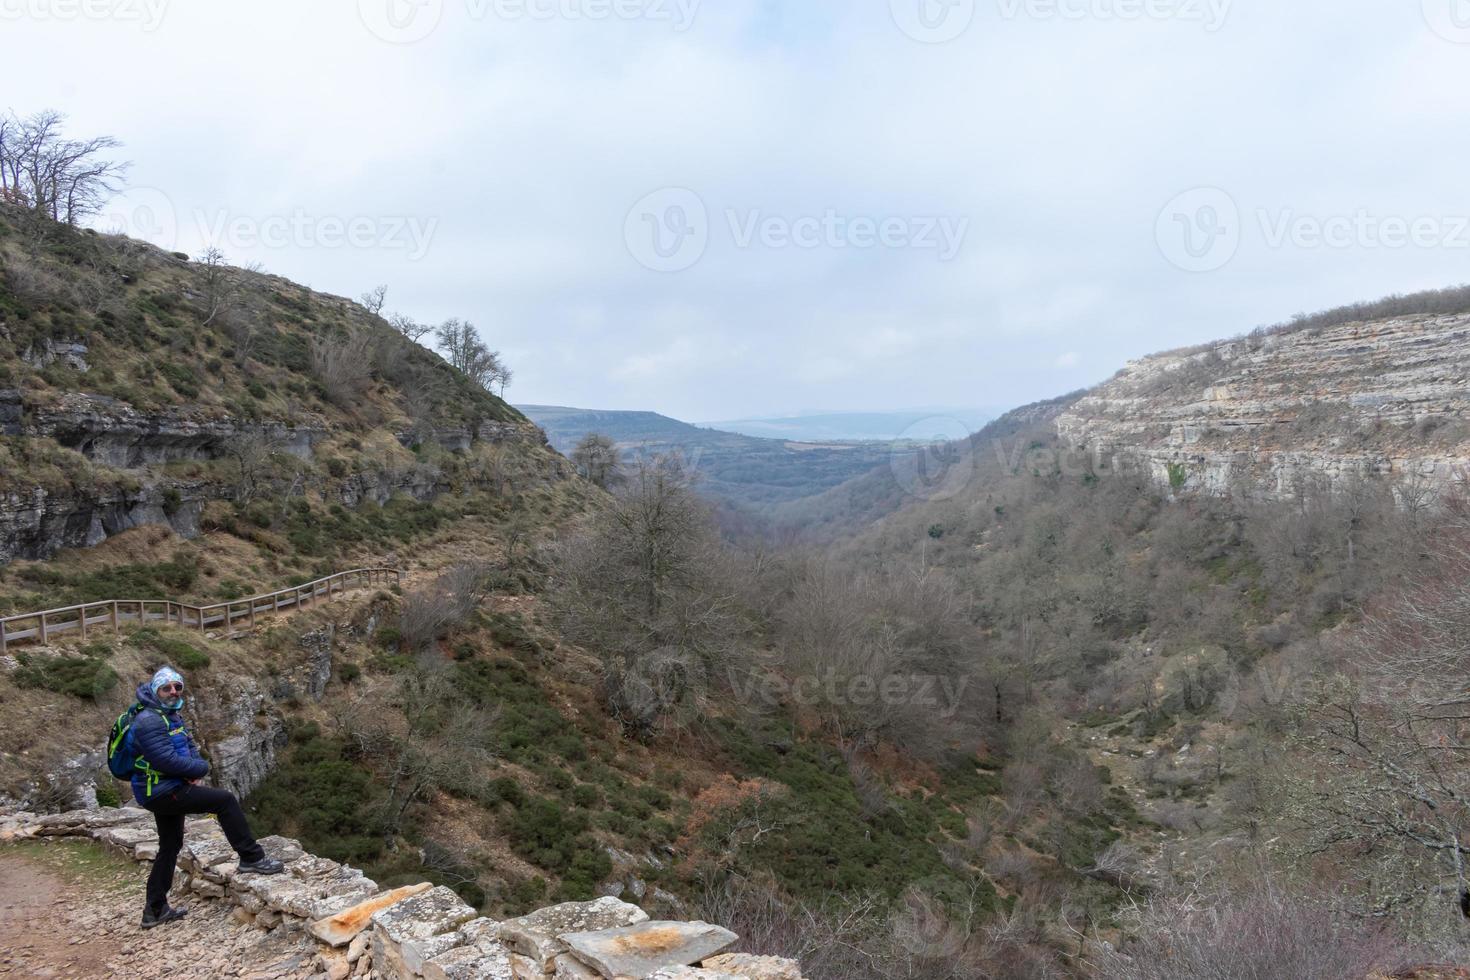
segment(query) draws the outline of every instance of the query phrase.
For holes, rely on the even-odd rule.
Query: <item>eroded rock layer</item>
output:
[[[1388,479],[1400,494],[1420,494],[1464,482],[1470,463],[1470,315],[1408,317],[1252,336],[1196,349],[1159,354],[1129,363],[1117,376],[1087,394],[1056,420],[1060,437],[1071,446],[1084,447],[1105,467],[1142,466],[1161,485],[1216,494],[1255,494],[1286,499],[1313,488],[1341,489],[1357,480]]]

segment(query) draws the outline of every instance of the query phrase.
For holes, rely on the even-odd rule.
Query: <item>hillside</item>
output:
[[[887,443],[844,443],[822,444],[753,437],[691,425],[653,412],[604,411],[524,405],[518,409],[545,430],[553,447],[568,455],[585,435],[595,432],[612,438],[625,455],[681,453],[700,476],[701,491],[711,497],[739,508],[763,509],[818,495],[835,486],[885,464],[891,454]]]
[[[1461,291],[1440,291],[1359,306],[1197,349],[1159,354],[1131,363],[1109,382],[1088,393],[1056,423],[1063,439],[1114,465],[1141,464],[1157,484],[1212,493],[1260,493],[1287,499],[1316,484],[1339,491],[1360,480],[1384,478],[1412,497],[1463,479],[1463,469],[1470,456],[1470,302]]]
[[[137,242],[66,229],[36,240],[15,214],[0,207],[0,356],[0,560],[50,557],[65,547],[92,546],[135,526],[164,524],[186,539],[222,522],[232,505],[261,508],[267,498],[291,498],[305,508],[293,510],[302,536],[316,534],[308,517],[333,507],[406,501],[412,510],[469,484],[485,485],[512,473],[543,482],[565,479],[565,465],[524,417],[356,304],[253,271],[196,262]]]
[[[923,723],[919,703],[840,720],[782,692],[802,672],[797,637],[807,619],[789,602],[813,587],[815,572],[725,547],[683,468],[659,459],[614,498],[579,479],[529,420],[359,306],[260,272],[219,267],[126,240],[0,216],[5,414],[0,512],[0,617],[86,602],[158,599],[197,604],[243,599],[361,566],[401,569],[401,584],[339,591],[274,614],[270,607],[223,627],[131,619],[11,642],[0,662],[0,807],[48,811],[126,798],[102,766],[98,737],[130,700],[132,684],[165,661],[183,669],[193,689],[188,720],[215,768],[210,780],[243,795],[256,825],[363,870],[387,887],[425,880],[449,886],[480,912],[513,916],[553,902],[619,894],[657,918],[707,918],[747,936],[743,951],[795,955],[818,980],[883,976],[883,961],[912,955],[884,924],[920,891],[962,892],[987,911],[1005,901],[974,860],[945,857],[966,835],[965,813],[995,788],[994,763],[969,720]],[[969,649],[956,615],[894,581],[872,600],[892,626],[949,660]],[[770,908],[819,917],[821,929],[772,934]],[[854,737],[860,716],[910,723]],[[652,567],[636,557],[651,546],[663,557]],[[851,906],[846,916],[828,917],[829,902]],[[786,458],[793,483],[809,480]],[[37,728],[37,715],[68,721]]]

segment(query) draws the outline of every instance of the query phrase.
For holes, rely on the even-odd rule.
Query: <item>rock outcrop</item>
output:
[[[479,915],[450,889],[423,884],[384,892],[357,869],[306,853],[296,841],[273,836],[261,840],[268,854],[286,863],[287,872],[274,877],[239,873],[237,858],[214,820],[190,820],[175,888],[234,905],[236,920],[263,930],[291,930],[316,940],[315,980],[367,977],[383,980],[756,980],[801,980],[800,965],[791,960],[726,953],[739,937],[709,923],[652,922],[640,908],[607,896],[590,903],[567,903],[501,923]],[[0,813],[0,843],[38,837],[85,837],[117,849],[139,861],[150,861],[158,854],[153,818],[146,810],[132,807],[39,815],[21,812]]]
[[[1142,467],[1159,485],[1212,494],[1250,494],[1282,499],[1316,488],[1341,489],[1361,479],[1386,479],[1400,495],[1420,495],[1465,482],[1470,456],[1470,315],[1407,317],[1258,335],[1196,349],[1160,354],[1131,363],[1115,377],[1087,394],[1056,419],[1058,434],[1071,446],[1087,450],[1103,468]]]
[[[323,425],[267,420],[248,421],[184,407],[147,413],[115,398],[73,391],[52,402],[30,404],[17,390],[0,390],[0,435],[47,441],[76,452],[110,476],[94,485],[28,485],[11,483],[0,489],[0,566],[16,559],[48,559],[63,549],[92,547],[124,531],[147,525],[168,526],[186,540],[198,536],[204,508],[211,501],[236,499],[236,488],[225,481],[166,477],[157,468],[177,462],[211,463],[228,458],[233,447],[250,438],[264,438],[275,452],[308,462],[331,431]],[[376,467],[332,479],[314,489],[350,508],[369,502],[384,504],[400,494],[424,503],[456,488],[434,466]],[[467,452],[475,443],[545,447],[545,435],[531,424],[485,421],[472,431],[463,427],[397,435],[406,446],[422,440],[435,441],[452,452]]]

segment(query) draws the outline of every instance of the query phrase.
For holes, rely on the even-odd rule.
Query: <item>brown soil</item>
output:
[[[147,931],[140,928],[146,866],[119,858],[92,843],[68,841],[0,848],[0,977],[82,980],[144,980],[185,977],[302,978],[314,973],[315,946],[301,934],[263,931],[238,923],[224,903],[174,898],[175,904],[190,908],[186,919]]]

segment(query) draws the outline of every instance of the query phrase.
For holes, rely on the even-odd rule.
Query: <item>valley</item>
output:
[[[190,676],[192,722],[224,785],[243,796],[257,825],[394,887],[430,881],[489,918],[614,895],[661,919],[715,921],[741,936],[739,952],[790,957],[810,979],[1167,976],[1181,954],[1256,962],[1317,952],[1310,976],[1367,977],[1383,965],[1454,961],[1457,881],[1426,809],[1459,812],[1457,778],[1424,793],[1398,792],[1406,685],[1441,684],[1459,662],[1467,525],[1459,488],[1470,333],[1440,293],[1401,298],[1386,316],[1269,333],[1139,361],[1102,386],[1013,410],[956,443],[806,445],[700,429],[659,415],[512,406],[360,305],[254,271],[231,270],[239,299],[227,319],[208,321],[209,264],[60,225],[35,238],[19,215],[0,209],[4,432],[0,434],[0,615],[127,599],[216,607],[360,567],[401,571],[256,622],[129,622],[17,639],[0,660],[0,801],[40,812],[123,802],[92,737],[126,706],[134,679],[167,661]],[[587,433],[606,434],[619,452],[599,485],[573,461]],[[1460,725],[1450,697],[1424,708],[1438,740]],[[26,721],[39,711],[76,722],[38,731]],[[1220,919],[1181,918],[1186,902],[1206,903]],[[1409,751],[1454,751],[1425,735]]]

